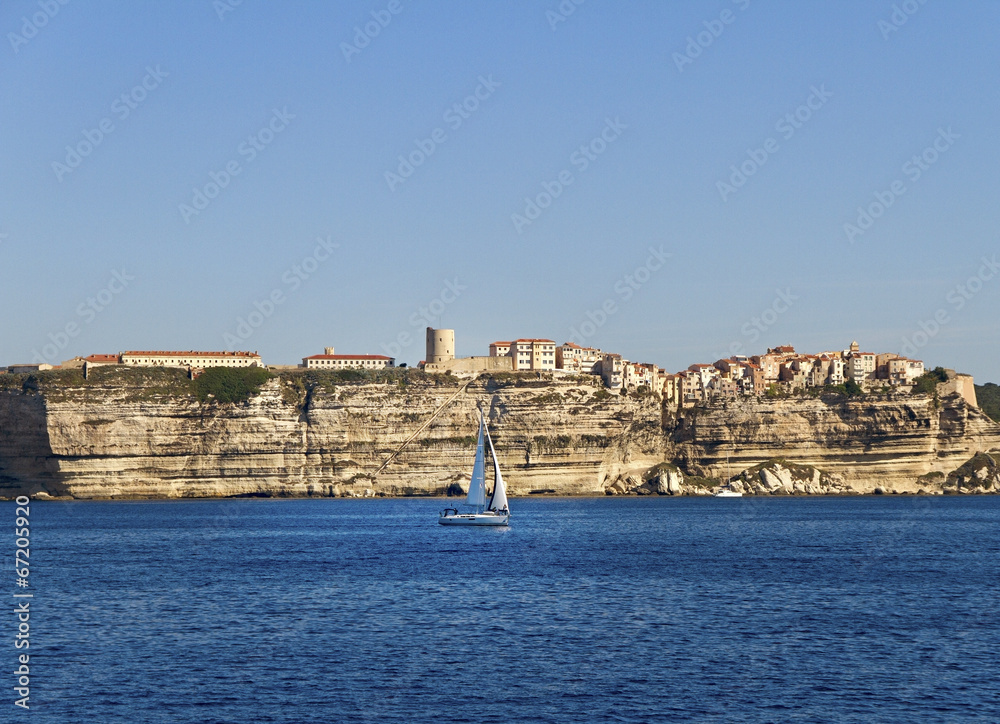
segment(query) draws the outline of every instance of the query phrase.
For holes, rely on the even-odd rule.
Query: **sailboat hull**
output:
[[[442,514],[439,518],[438,522],[442,525],[461,526],[508,526],[509,514],[479,513],[473,514]]]

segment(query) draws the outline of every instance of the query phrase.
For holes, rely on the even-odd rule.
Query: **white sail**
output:
[[[479,508],[485,505],[486,500],[485,495],[485,460],[484,437],[484,423],[481,411],[475,462],[469,487],[466,504]]]
[[[491,437],[487,428],[486,433],[491,455],[493,461],[495,477],[495,483],[493,493],[488,505],[486,509],[498,511],[508,509],[508,504],[505,487],[504,483]]]

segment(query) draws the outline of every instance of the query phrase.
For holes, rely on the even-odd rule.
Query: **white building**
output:
[[[260,355],[255,352],[242,351],[237,352],[193,351],[127,351],[120,354],[121,365],[175,367],[190,369],[195,368],[226,367],[242,367],[263,366]]]
[[[493,357],[510,356],[511,341],[497,341],[490,344],[489,351],[489,356]]]
[[[382,355],[354,355],[334,354],[334,347],[326,347],[324,353],[303,358],[302,366],[308,369],[322,369],[333,370],[353,368],[370,369],[381,369],[395,367],[395,358]]]
[[[556,368],[572,372],[596,374],[600,374],[600,365],[603,353],[600,349],[595,348],[583,347],[571,342],[567,342],[556,348]]]
[[[512,342],[500,341],[490,344],[490,356],[495,357],[509,356],[513,358],[512,366],[515,371],[522,370],[556,370],[555,341],[547,339],[521,338]]]

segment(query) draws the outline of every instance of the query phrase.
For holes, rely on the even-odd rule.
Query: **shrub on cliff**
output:
[[[975,389],[978,403],[983,412],[995,421],[1000,422],[1000,386],[993,383],[987,383],[983,385],[976,385]]]
[[[947,373],[942,367],[937,367],[932,370],[925,373],[916,379],[914,384],[913,393],[918,394],[934,394],[938,383],[947,381],[948,377]]]
[[[827,385],[821,388],[822,394],[830,393],[845,396],[855,396],[865,394],[864,390],[853,380],[849,380],[844,383],[837,385]]]
[[[229,368],[224,367],[207,368],[195,381],[195,388],[198,399],[203,402],[213,399],[218,402],[225,403],[243,402],[259,392],[260,388],[273,375],[267,370],[260,367]]]

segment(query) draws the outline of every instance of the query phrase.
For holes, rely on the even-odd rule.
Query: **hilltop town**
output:
[[[426,328],[426,357],[417,367],[431,373],[448,373],[459,376],[503,372],[543,372],[599,376],[608,390],[651,394],[680,409],[716,399],[784,395],[806,390],[830,388],[852,394],[880,390],[910,392],[925,373],[924,362],[897,354],[862,351],[856,341],[847,348],[804,355],[788,344],[767,349],[766,353],[750,356],[736,355],[709,363],[696,363],[672,374],[654,364],[627,360],[620,354],[568,342],[558,345],[550,338],[524,338],[490,343],[487,355],[455,358],[455,330]],[[377,354],[337,354],[333,347],[325,347],[323,353],[304,357],[298,366],[266,365],[256,351],[127,351],[116,354],[94,354],[65,361],[61,365],[37,364],[16,364],[0,369],[0,373],[27,373],[59,369],[82,369],[85,376],[91,368],[110,365],[184,368],[193,378],[212,367],[265,367],[276,372],[359,369],[376,370],[397,367],[395,358]],[[956,391],[976,405],[972,376],[949,374]]]

